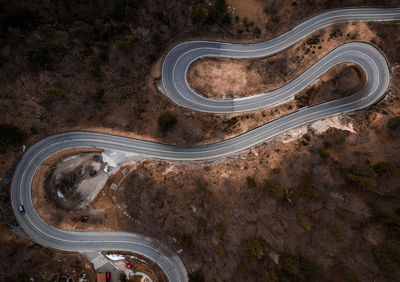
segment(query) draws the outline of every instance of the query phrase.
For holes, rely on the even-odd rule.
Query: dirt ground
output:
[[[393,75],[390,96],[384,103],[351,116],[357,135],[333,130],[319,137],[309,132],[300,140],[287,144],[275,143],[253,149],[227,164],[195,164],[193,168],[175,164],[152,162],[143,163],[114,193],[106,188],[89,208],[82,211],[65,213],[47,204],[48,210],[38,210],[45,220],[73,229],[124,229],[148,234],[170,244],[179,254],[190,272],[201,271],[207,280],[259,280],[260,267],[269,272],[278,271],[294,257],[309,259],[323,276],[336,281],[357,277],[362,281],[385,281],[387,273],[379,270],[372,253],[384,240],[399,240],[388,234],[388,226],[376,219],[371,203],[397,219],[398,178],[378,179],[376,188],[360,189],[348,184],[343,178],[343,170],[356,163],[368,165],[387,160],[399,169],[397,133],[388,132],[387,122],[399,115],[398,86],[400,55],[396,47],[400,41],[400,23],[382,23],[340,24],[317,32],[311,36],[320,35],[321,43],[308,47],[307,39],[273,57],[253,62],[245,83],[254,82],[252,91],[266,91],[275,88],[294,77],[321,56],[343,42],[357,40],[370,42],[382,49],[390,64]],[[300,103],[317,103],[320,89],[339,88],[334,81],[318,85],[312,93],[302,93],[312,98],[295,100],[278,108],[237,115],[218,115],[199,113],[178,107],[157,91],[153,81],[160,78],[160,65],[166,52],[179,42],[190,39],[212,39],[236,42],[254,42],[269,39],[287,30],[310,16],[328,9],[354,5],[391,6],[398,5],[398,1],[313,1],[305,0],[287,1],[227,0],[232,19],[232,23],[195,25],[190,20],[190,9],[195,1],[166,1],[151,0],[137,10],[133,20],[126,21],[128,28],[122,33],[98,41],[90,36],[91,29],[78,21],[83,21],[96,30],[106,26],[110,2],[79,2],[72,8],[63,3],[21,3],[40,16],[36,24],[11,28],[6,37],[0,37],[0,109],[4,114],[1,122],[17,126],[24,134],[24,144],[29,146],[48,135],[69,130],[88,130],[177,144],[197,144],[222,140],[244,132],[293,109]],[[30,246],[29,242],[17,237],[2,225],[2,254],[7,254],[0,277],[26,275],[40,276],[42,272],[36,265],[40,260],[42,268],[52,269],[57,264],[42,257],[62,256],[66,254]],[[26,59],[31,49],[48,43],[63,46],[67,51],[62,55],[58,54],[62,48],[51,48],[56,52],[50,66],[31,65]],[[311,172],[319,197],[312,200],[300,195],[293,201],[291,189],[298,190],[303,172]],[[0,176],[4,174],[14,161],[22,156],[21,144],[6,148],[0,160]],[[157,128],[157,117],[166,110],[177,117],[177,125],[165,134]],[[272,178],[285,188],[286,198],[278,201],[265,190],[265,179]],[[261,241],[256,261],[245,262],[256,235],[261,236],[269,248]],[[32,255],[31,268],[16,267],[24,260],[16,254],[26,245]],[[126,53],[118,47],[129,34],[138,38],[133,51]],[[84,224],[78,220],[89,211],[94,214],[90,218],[98,220]],[[234,67],[231,61],[218,61],[218,65],[196,66],[201,67]],[[240,85],[233,85],[232,93],[250,94]],[[154,172],[163,172],[176,165],[176,172],[163,175],[167,182]],[[243,60],[236,71],[242,71],[251,62]],[[155,30],[163,35],[162,45],[158,45]],[[347,87],[333,95],[349,95]],[[228,91],[226,84],[212,95]],[[9,10],[10,2],[1,7],[0,12]],[[120,206],[127,205],[123,213],[116,205],[116,201]],[[342,209],[352,218],[346,221]],[[359,76],[348,67],[351,76]],[[254,87],[262,81],[262,88]],[[111,20],[119,24],[123,20]],[[221,82],[229,78],[221,76]]]

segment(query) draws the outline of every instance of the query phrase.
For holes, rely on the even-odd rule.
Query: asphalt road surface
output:
[[[235,153],[261,143],[285,131],[312,121],[364,108],[378,101],[384,94],[390,82],[390,75],[388,63],[382,53],[370,44],[358,42],[347,43],[336,48],[291,82],[275,91],[250,97],[231,100],[215,100],[203,98],[189,88],[186,78],[186,72],[191,62],[203,56],[215,56],[243,58],[268,56],[284,49],[324,26],[343,21],[367,20],[372,21],[400,20],[400,8],[359,8],[330,11],[313,17],[278,37],[265,42],[254,44],[234,44],[204,41],[196,41],[186,42],[173,48],[167,56],[163,64],[162,81],[167,94],[176,104],[199,111],[220,113],[243,112],[279,104],[284,102],[309,85],[325,72],[341,62],[352,62],[358,64],[366,73],[366,85],[360,92],[348,97],[301,109],[236,137],[216,143],[197,146],[176,146],[110,135],[88,132],[68,132],[48,137],[34,144],[24,155],[15,172],[12,183],[12,203],[15,215],[26,233],[36,242],[44,246],[67,251],[86,252],[100,250],[122,250],[135,252],[145,256],[157,263],[166,274],[170,281],[187,281],[187,272],[179,257],[166,246],[156,240],[137,234],[123,232],[89,231],[83,232],[59,229],[49,225],[42,220],[34,208],[31,195],[32,179],[37,168],[48,158],[58,152],[73,148],[93,148],[108,149],[136,153],[146,158],[157,158],[175,160],[198,160],[211,159]],[[18,212],[19,205],[24,205],[26,210],[25,215]]]

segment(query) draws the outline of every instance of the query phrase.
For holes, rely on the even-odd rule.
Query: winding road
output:
[[[375,47],[367,43],[355,42],[344,44],[333,50],[298,77],[279,89],[270,92],[233,100],[219,100],[207,99],[197,94],[189,87],[186,76],[189,65],[196,59],[207,56],[213,56],[237,58],[255,58],[267,56],[281,51],[321,28],[334,23],[346,21],[391,21],[400,19],[400,8],[356,8],[329,11],[311,18],[278,37],[261,43],[251,44],[235,44],[205,41],[190,41],[178,45],[169,52],[164,61],[162,68],[162,82],[166,93],[171,100],[180,105],[198,111],[217,113],[229,113],[249,111],[283,103],[308,86],[322,74],[336,65],[345,62],[352,62],[357,64],[365,71],[366,83],[362,90],[351,96],[302,109],[263,125],[236,137],[216,143],[197,146],[176,146],[92,132],[67,132],[47,137],[33,145],[23,156],[14,174],[12,184],[12,206],[17,219],[24,230],[35,242],[47,247],[68,251],[86,252],[101,250],[122,250],[135,252],[145,256],[157,263],[163,270],[170,281],[187,281],[187,272],[179,257],[166,246],[155,240],[141,235],[123,232],[89,231],[76,231],[59,229],[49,225],[38,215],[32,202],[31,191],[32,180],[36,170],[43,162],[57,152],[75,148],[96,148],[129,152],[141,155],[145,158],[157,158],[175,160],[200,160],[216,158],[238,152],[263,142],[283,132],[315,120],[368,107],[383,97],[390,83],[390,75],[388,63],[382,53]],[[18,213],[19,205],[25,205],[26,214]]]

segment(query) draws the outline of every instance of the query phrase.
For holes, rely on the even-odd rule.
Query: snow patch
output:
[[[57,190],[57,196],[60,198],[64,199],[64,197],[63,193],[59,190]]]
[[[138,154],[121,151],[113,150],[104,150],[102,153],[103,162],[107,163],[109,167],[110,166],[115,168],[119,166],[130,161],[136,161],[140,160],[145,159],[145,156]]]
[[[116,254],[109,254],[107,255],[106,256],[106,257],[114,261],[123,260],[125,259],[125,256],[124,255]]]

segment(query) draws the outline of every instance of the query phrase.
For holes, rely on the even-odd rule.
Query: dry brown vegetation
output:
[[[36,244],[29,240],[17,235],[5,226],[5,220],[1,214],[0,219],[2,223],[0,226],[0,258],[2,262],[0,265],[0,281],[27,281],[31,277],[38,281],[53,281],[62,277],[72,277],[75,282],[80,277],[84,277],[81,275],[85,272],[85,276],[88,281],[95,281],[95,271],[89,262],[76,253],[56,251],[51,249],[46,248]],[[3,201],[3,194],[1,198]]]
[[[316,273],[334,280],[398,280],[398,270],[382,263],[398,244],[398,176],[383,177],[358,175],[359,169],[350,168],[354,163],[369,167],[381,161],[388,161],[398,168],[397,156],[400,122],[395,119],[399,114],[398,85],[400,54],[396,48],[400,39],[400,25],[396,23],[337,24],[316,33],[325,41],[310,48],[306,39],[278,55],[252,63],[255,85],[262,81],[261,92],[273,88],[284,82],[280,76],[264,67],[273,68],[289,80],[338,44],[353,40],[369,41],[381,48],[391,64],[393,73],[391,96],[385,103],[360,112],[353,116],[358,135],[332,131],[321,137],[308,133],[301,141],[286,145],[278,143],[267,147],[261,146],[245,154],[245,159],[234,160],[227,165],[205,165],[197,169],[178,167],[177,172],[164,175],[166,183],[156,172],[162,172],[169,163],[145,162],[125,183],[125,189],[118,190],[121,205],[125,200],[135,220],[134,224],[116,210],[114,223],[102,220],[100,228],[123,229],[145,233],[171,244],[177,250],[183,247],[182,259],[190,272],[200,271],[209,280],[259,280],[278,276],[310,280]],[[178,107],[155,89],[154,80],[159,79],[162,56],[176,43],[189,39],[211,39],[246,42],[265,40],[278,35],[314,14],[332,8],[356,5],[398,5],[398,1],[313,1],[307,0],[285,1],[229,0],[229,12],[236,8],[230,22],[193,24],[190,19],[190,10],[196,1],[151,1],[109,16],[118,1],[68,3],[56,1],[49,3],[18,3],[35,15],[34,19],[23,13],[24,21],[12,21],[6,33],[2,21],[0,44],[0,110],[3,114],[2,123],[15,126],[21,131],[12,139],[15,146],[7,145],[0,162],[1,176],[21,154],[22,136],[27,146],[53,133],[69,130],[91,130],[180,144],[196,144],[221,140],[244,132],[296,107],[297,100],[283,107],[236,115],[218,115],[198,113]],[[1,235],[3,262],[0,277],[5,280],[33,275],[39,279],[42,272],[58,268],[58,261],[42,259],[57,256],[75,266],[76,256],[45,249],[18,237],[3,225]],[[177,124],[167,132],[161,132],[156,124],[159,114],[168,111],[177,118]],[[112,193],[106,189],[106,195],[98,198],[92,208],[112,210]],[[56,210],[71,228],[88,228],[74,223],[82,214],[66,213]],[[1,15],[19,15],[14,2],[1,5]],[[317,87],[311,102],[318,102],[319,88],[331,93],[336,82],[332,81]],[[309,173],[315,181],[311,186],[301,182],[301,175]],[[377,186],[361,188],[357,185],[374,182]],[[28,245],[27,255],[19,256],[17,250],[23,250]],[[253,179],[256,187],[249,188],[247,177]],[[343,91],[334,95],[348,95]],[[263,80],[265,74],[270,80]]]

